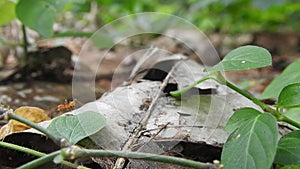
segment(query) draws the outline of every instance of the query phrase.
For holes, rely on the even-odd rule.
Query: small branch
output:
[[[199,84],[209,79],[212,79],[216,81],[221,84],[225,85],[243,96],[247,98],[257,105],[262,108],[264,112],[268,112],[275,116],[278,121],[282,121],[292,125],[298,128],[300,128],[300,124],[297,122],[283,115],[278,111],[267,105],[259,100],[258,99],[247,92],[241,89],[225,79],[220,72],[214,72],[209,76],[204,78],[185,88],[178,91],[174,91],[169,93],[174,97],[178,97],[181,96],[181,95],[194,87]],[[211,76],[214,75],[215,75],[215,77]]]
[[[53,38],[60,37],[85,37],[89,38],[94,34],[91,32],[76,32],[66,31],[68,32],[63,32],[55,34],[54,34]]]
[[[239,88],[233,84],[226,80],[225,85],[234,90],[240,94],[247,98],[260,107],[266,112],[268,112],[272,114],[277,117],[281,116],[277,114],[275,109],[272,108],[262,102],[247,92]]]
[[[215,80],[215,81],[232,89],[243,96],[247,98],[257,105],[263,109],[263,111],[268,112],[272,114],[278,119],[281,115],[277,111],[259,100],[253,96],[249,93],[244,90],[241,89],[230,82],[224,78],[224,76],[219,72],[214,72],[215,77],[211,77],[211,79]]]
[[[197,85],[207,80],[211,79],[211,77],[207,76],[209,77],[205,77],[191,85],[184,88],[180,90],[176,91],[174,91],[170,92],[170,96],[171,95],[174,97],[179,97],[185,93],[186,92],[190,90]]]
[[[282,121],[292,125],[298,128],[300,128],[300,124],[297,122],[283,115],[278,111],[277,111],[271,107],[265,104],[247,92],[239,88],[233,84],[226,80],[224,81],[225,85],[234,90],[240,94],[247,98],[257,105],[263,109],[263,111],[268,112],[275,116],[278,121]],[[213,77],[213,79],[222,84],[218,79],[214,79]]]
[[[27,49],[28,45],[28,41],[27,37],[26,28],[24,24],[22,24],[22,28],[23,38],[23,47],[25,59],[26,64],[28,64],[29,59],[28,56],[28,47]]]
[[[51,139],[54,143],[61,147],[65,147],[69,145],[70,145],[65,139],[61,139],[56,137],[50,132],[46,129],[42,127],[37,124],[27,120],[19,116],[14,114],[11,112],[7,112],[6,114],[7,118],[6,118],[7,120],[12,119],[16,120],[25,124],[41,132]]]
[[[6,142],[0,141],[0,146],[3,147],[11,149],[22,152],[33,155],[34,156],[41,157],[46,155],[46,154],[32,149],[25,147],[20,146],[15,144],[8,143]]]
[[[122,149],[124,151],[131,151],[131,146],[136,143],[139,138],[140,135],[146,126],[149,119],[156,104],[158,99],[160,98],[163,91],[167,85],[168,82],[172,74],[179,63],[180,62],[177,62],[168,73],[160,87],[160,88],[157,94],[156,92],[155,98],[152,101],[144,116],[135,132],[132,135],[124,145]],[[119,169],[124,168],[125,163],[125,159],[123,158],[118,158],[115,163],[114,169]]]
[[[33,156],[40,157],[46,156],[47,154],[41,152],[25,147],[24,147],[10,143],[0,141],[0,146],[3,147],[11,149],[22,152],[33,155]],[[73,168],[77,168],[77,165],[74,164],[67,161],[62,161],[61,164],[65,166]]]
[[[80,149],[76,147],[69,147],[71,148],[67,148],[63,149],[64,153],[62,153],[66,155],[73,158],[86,157],[91,157],[89,156],[98,157],[120,157],[132,159],[139,160],[153,161],[166,163],[179,165],[181,166],[194,168],[201,169],[217,169],[217,167],[212,164],[206,163],[197,162],[192,160],[185,159],[176,157],[161,155],[152,154],[148,153],[134,152],[116,151],[110,150],[94,150]]]
[[[282,121],[292,125],[295,127],[298,127],[296,128],[300,129],[300,124],[296,121],[295,121],[292,119],[291,119],[288,117],[284,115],[282,115],[280,121]]]
[[[60,155],[61,151],[62,150],[58,150],[58,151],[53,152],[45,156],[39,158],[35,160],[29,162],[17,168],[18,169],[31,169],[42,165],[48,162],[53,161],[53,160],[56,156]]]
[[[24,65],[22,66],[26,66],[24,68],[24,72],[27,80],[30,81],[31,81],[30,78],[29,73],[29,69],[27,65],[29,65],[29,61],[30,57],[29,59],[28,48],[28,41],[27,37],[26,28],[24,24],[22,24],[23,41],[23,45],[24,57],[24,63],[23,63]]]

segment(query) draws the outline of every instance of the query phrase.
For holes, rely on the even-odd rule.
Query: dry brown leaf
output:
[[[50,120],[50,119],[43,109],[37,108],[39,107],[22,106],[14,111],[14,115],[15,114],[32,122],[37,123],[48,120]],[[9,122],[0,129],[0,139],[1,139],[8,135],[12,133],[29,129],[30,127],[20,122],[14,120],[10,120]]]
[[[11,133],[13,132],[11,132],[12,128],[11,126],[9,123],[5,125],[0,128],[0,140],[5,139],[3,138]]]
[[[15,110],[14,113],[15,114],[24,118],[32,122],[37,123],[48,120],[50,120],[50,119],[43,109],[41,109],[37,107],[24,106]],[[12,132],[15,132],[25,130],[30,128],[30,127],[20,122],[13,120],[10,122],[13,124],[12,128],[13,126]]]

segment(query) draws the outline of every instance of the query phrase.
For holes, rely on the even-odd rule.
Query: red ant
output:
[[[74,99],[73,101],[68,101],[66,98],[64,102],[64,103],[57,106],[56,111],[62,113],[73,110],[76,104],[76,101],[78,100]]]

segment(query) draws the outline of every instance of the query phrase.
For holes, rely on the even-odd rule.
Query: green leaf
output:
[[[300,123],[300,108],[294,108],[287,110],[284,115],[291,119],[293,119],[293,121],[295,121],[299,123]]]
[[[267,50],[261,47],[248,45],[249,46],[243,46],[233,50],[227,54],[221,62],[216,65],[212,67],[207,69],[207,71],[222,71],[241,70],[245,70],[262,67],[269,66],[272,64],[271,55]]]
[[[115,44],[112,37],[111,36],[106,34],[97,33],[95,34],[91,37],[94,47],[95,46],[99,48],[104,48],[108,49],[113,47]]]
[[[16,8],[16,14],[18,18],[23,24],[36,31],[40,34],[45,37],[51,37],[53,34],[53,29],[54,19],[56,12],[55,7],[51,4],[44,0],[20,0],[17,5]]]
[[[71,11],[70,10],[69,8],[68,10],[68,6],[73,6],[75,4],[79,4],[77,3],[84,4],[89,4],[89,1],[83,0],[42,0],[45,1],[53,6],[57,11],[61,12],[67,10]],[[66,7],[67,5],[67,9],[65,9]]]
[[[275,162],[276,164],[287,165],[300,165],[300,130],[296,130],[296,131],[291,132],[282,137],[279,142],[277,151],[276,155],[274,163]]]
[[[300,167],[298,166],[292,165],[288,165],[286,166],[281,167],[278,169],[300,169]]]
[[[59,164],[64,160],[64,156],[63,158],[62,154],[60,154],[56,156],[53,160],[53,161],[55,164]]]
[[[284,87],[290,84],[296,83],[300,83],[300,59],[298,59],[298,60],[291,64],[278,76],[267,86],[260,97],[260,99],[274,98],[278,97],[280,93]]]
[[[300,83],[294,83],[296,84],[292,84],[285,87],[283,89],[279,95],[278,100],[277,106],[283,108],[288,108],[300,106]]]
[[[227,123],[224,129],[227,131],[233,131],[242,126],[242,124],[246,122],[250,119],[252,119],[258,116],[258,115],[262,113],[256,110],[257,109],[249,108],[242,108],[238,110],[230,117],[230,118]]]
[[[105,120],[104,116],[99,113],[91,111],[86,111],[88,112],[83,112],[77,115],[71,116],[61,116],[54,119],[48,127],[47,129],[56,136],[60,138],[64,138],[68,140],[71,144],[76,144],[76,143],[84,138],[89,136],[97,132],[104,127],[105,127],[106,120]]]
[[[0,14],[1,12],[0,19],[0,26],[1,26],[8,23],[13,20],[16,16],[15,15],[15,8],[16,4],[14,2],[6,0],[0,0]]]
[[[287,1],[285,0],[278,0],[266,1],[256,0],[252,0],[252,5],[256,7],[257,8],[264,10],[266,10],[273,6],[281,6]]]
[[[278,135],[278,130],[276,120],[271,114],[263,113],[251,118],[240,126],[240,127],[231,134],[228,139],[223,148],[221,159],[221,163],[224,164],[224,168],[231,169],[250,169],[257,168],[266,169],[271,167],[276,151]]]

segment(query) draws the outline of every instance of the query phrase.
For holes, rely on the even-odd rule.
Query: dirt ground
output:
[[[95,79],[95,91],[98,99],[103,93],[116,87],[129,77],[129,75],[141,54],[134,54],[134,52],[153,46],[157,46],[174,54],[179,53],[186,55],[192,59],[194,59],[201,63],[201,59],[195,54],[195,49],[203,47],[196,44],[200,41],[191,34],[187,38],[190,44],[193,44],[191,48],[187,47],[180,42],[162,36],[152,38],[145,40],[138,36],[128,40],[124,43],[120,44],[109,50],[105,49],[100,50],[93,47],[89,47],[84,51],[80,50],[87,47],[84,45],[87,39],[81,38],[69,38],[46,40],[38,42],[39,47],[38,51],[47,48],[52,48],[60,45],[64,46],[72,52],[72,60],[65,60],[63,64],[57,66],[57,68],[66,67],[74,67],[74,61],[80,59],[82,70],[76,73],[90,83],[91,79]],[[239,46],[251,44],[264,47],[270,51],[273,57],[273,66],[254,70],[226,72],[226,77],[235,83],[255,94],[261,93],[266,86],[275,77],[288,65],[300,57],[300,36],[296,33],[271,33],[262,32],[258,33],[235,35],[211,34],[208,36],[219,54],[221,58],[231,50]],[[64,102],[65,99],[72,99],[72,71],[67,73],[59,69],[52,77],[42,74],[38,77],[31,77],[29,84],[26,79],[14,80],[9,80],[0,85],[0,102],[14,109],[23,105],[29,105],[41,107],[51,114],[55,112],[56,106]],[[17,65],[19,61],[12,51],[2,66],[0,72],[2,80],[6,78],[15,71],[19,69]],[[106,56],[99,63],[99,57]],[[66,77],[70,78],[67,81],[63,81]],[[44,69],[49,69],[45,66]],[[61,79],[56,77],[62,77]]]

